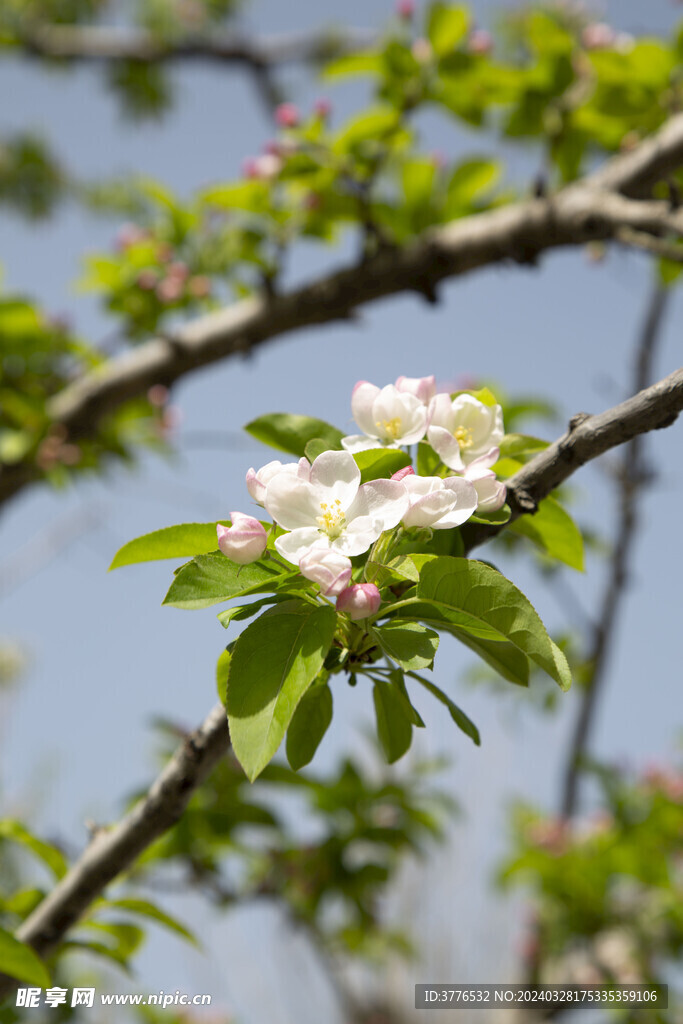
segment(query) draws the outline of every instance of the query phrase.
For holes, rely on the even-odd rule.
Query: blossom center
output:
[[[329,504],[324,502],[320,503],[321,514],[316,520],[320,528],[321,532],[325,532],[331,540],[338,538],[343,531],[346,525],[346,518],[342,508],[340,499],[335,499],[335,502]]]
[[[469,449],[473,443],[473,431],[471,428],[467,428],[463,426],[458,426],[452,435],[458,443],[461,450]]]
[[[380,428],[388,437],[395,441],[402,433],[402,425],[400,417],[392,417],[394,418],[376,421],[376,426]]]

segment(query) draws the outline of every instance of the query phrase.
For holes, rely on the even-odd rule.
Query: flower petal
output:
[[[384,528],[383,521],[371,516],[359,516],[352,521],[341,535],[330,543],[333,549],[340,552],[350,558],[365,553],[382,533]]]
[[[354,386],[351,402],[352,414],[356,422],[363,432],[371,436],[377,436],[373,411],[373,404],[380,391],[378,387],[366,381],[360,381]]]
[[[370,516],[381,521],[383,525],[380,532],[394,527],[400,522],[409,505],[408,493],[403,482],[390,480],[375,480],[360,486],[355,500],[347,511],[347,518],[349,522],[359,516]]]
[[[298,566],[300,559],[310,550],[317,547],[326,548],[330,546],[327,536],[314,528],[309,527],[294,530],[275,540],[275,547],[279,554],[288,561]]]
[[[344,449],[352,453],[356,453],[367,450],[386,447],[376,438],[371,438],[363,434],[349,435],[341,439],[341,443]]]
[[[312,486],[294,475],[281,473],[272,479],[266,488],[265,507],[275,521],[289,531],[304,527],[317,527],[317,518],[320,514],[320,500]]]
[[[428,430],[428,440],[432,447],[446,465],[450,468],[462,472],[465,468],[459,443],[450,431],[444,427],[432,423]]]
[[[339,500],[345,512],[353,501],[359,488],[361,476],[360,471],[352,455],[346,451],[327,451],[316,458],[311,468],[310,483],[315,490],[318,503],[322,501]],[[320,515],[320,510],[315,514]]]

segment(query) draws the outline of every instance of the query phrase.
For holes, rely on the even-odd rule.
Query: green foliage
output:
[[[186,523],[160,529],[138,538],[124,545],[116,554],[110,566],[110,570],[128,565],[157,560],[187,557],[209,553],[217,550],[216,523]],[[229,520],[222,520],[219,525],[230,526]]]
[[[244,429],[252,436],[266,444],[279,450],[301,457],[305,455],[307,445],[315,440],[320,440],[327,446],[325,450],[339,448],[343,432],[321,420],[306,416],[280,413],[276,413],[260,417],[247,424]]]
[[[48,988],[51,983],[47,970],[38,956],[30,947],[14,938],[10,933],[0,927],[0,971],[20,981]]]
[[[291,768],[296,771],[305,766],[311,762],[332,720],[333,712],[333,702],[331,690],[325,682],[319,685],[312,685],[304,695],[295,709],[287,733],[286,747],[287,759]]]
[[[523,516],[511,523],[510,530],[527,537],[552,558],[578,571],[584,571],[584,550],[581,532],[567,511],[551,496],[541,502],[537,512],[532,516]]]
[[[282,741],[299,702],[320,672],[332,642],[336,624],[336,616],[331,608],[313,606],[304,602],[289,601],[267,611],[240,635],[233,650],[229,668],[226,705],[232,745],[247,775],[252,781],[269,762]]]
[[[267,591],[288,580],[291,575],[273,562],[262,561],[239,567],[227,559],[219,552],[198,556],[179,570],[167,593],[163,603],[177,608],[192,609],[202,608],[237,597]]]

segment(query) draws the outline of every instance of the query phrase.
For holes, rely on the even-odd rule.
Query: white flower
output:
[[[419,378],[412,378],[401,376],[396,380],[395,385],[398,391],[402,393],[412,394],[420,400],[424,405],[428,405],[431,400],[435,395],[436,391],[436,385],[435,378],[432,374],[431,376]]]
[[[471,395],[463,394],[452,400],[448,394],[439,394],[430,402],[428,438],[429,443],[448,467],[462,473],[465,466],[482,456],[490,453],[492,449],[498,446],[504,435],[502,412],[500,405],[487,406]]]
[[[277,474],[267,485],[265,507],[275,521],[289,532],[276,540],[275,547],[284,558],[296,565],[311,548],[330,548],[350,558],[365,552],[384,531],[397,525],[408,508],[408,496],[402,481],[376,480],[360,486],[360,472],[351,454],[343,451],[329,451],[321,454],[312,464],[309,481],[292,474]]]
[[[304,577],[319,584],[321,592],[324,596],[337,596],[349,585],[352,573],[352,563],[348,557],[330,548],[322,547],[313,547],[300,559],[299,569]]]
[[[257,504],[263,506],[265,501],[266,488],[269,482],[279,473],[291,474],[303,479],[308,479],[310,472],[310,465],[307,459],[301,458],[298,463],[282,463],[278,460],[271,461],[256,472],[252,466],[246,474],[246,484],[250,495]]]
[[[495,472],[489,468],[499,458],[499,448],[494,448],[488,453],[470,463],[465,469],[463,478],[474,486],[478,500],[477,511],[486,512],[496,511],[504,505],[506,498],[506,485],[497,479]]]
[[[403,480],[410,500],[410,506],[403,518],[403,522],[406,527],[429,527],[433,529],[448,529],[461,525],[473,514],[477,507],[477,495],[474,485],[462,477],[451,477],[444,479],[437,477],[427,477],[415,475],[406,475]]]
[[[413,393],[399,391],[395,385],[388,385],[381,389],[365,381],[360,381],[354,387],[351,404],[354,418],[362,431],[363,435],[350,435],[342,439],[342,445],[348,451],[356,452],[376,447],[395,447],[412,444],[424,438],[427,425],[427,409],[421,400]]]

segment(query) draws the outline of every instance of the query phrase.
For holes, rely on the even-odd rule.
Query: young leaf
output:
[[[408,712],[405,706],[405,700],[396,688],[390,684],[383,681],[377,680],[374,684],[373,695],[376,717],[378,737],[383,750],[388,762],[393,763],[397,760],[409,749],[412,738],[412,723]]]
[[[252,782],[272,758],[285,734],[299,702],[319,672],[332,642],[336,625],[336,614],[330,606],[321,607],[298,601],[287,601],[266,612],[239,635],[232,653],[227,686],[227,709],[231,739],[236,756]]]
[[[43,988],[49,987],[51,983],[46,967],[31,947],[19,941],[10,933],[0,927],[0,972],[23,982]]]
[[[332,720],[333,712],[333,703],[331,689],[326,684],[312,686],[304,695],[295,711],[287,732],[286,747],[286,755],[291,768],[296,771],[311,762]]]
[[[341,431],[322,420],[302,415],[274,413],[256,419],[247,424],[244,429],[255,438],[272,447],[300,457],[305,455],[306,445],[315,438],[325,442],[328,449],[339,449],[343,435]]]
[[[155,531],[137,538],[124,545],[116,554],[109,568],[111,570],[128,565],[156,560],[191,557],[216,551],[218,547],[216,528],[217,524],[213,523],[189,523],[172,526]],[[230,526],[230,522],[223,520],[220,525]]]
[[[22,823],[13,819],[2,819],[0,823],[0,839],[8,839],[23,845],[45,864],[58,880],[66,874],[68,867],[66,859],[60,850],[54,846],[40,839],[27,830]]]
[[[437,56],[444,56],[451,52],[462,40],[468,31],[470,18],[469,13],[466,7],[437,2],[432,5],[428,19],[427,34]]]
[[[113,900],[109,899],[98,901],[98,906],[109,907],[126,910],[129,912],[155,921],[164,927],[185,939],[194,946],[201,946],[195,935],[184,925],[171,915],[164,911],[153,903],[147,900],[136,898],[122,898]]]
[[[447,707],[452,719],[459,728],[467,735],[471,738],[476,745],[481,745],[481,741],[479,731],[476,726],[469,718],[437,685],[416,673],[410,672],[411,678],[415,679],[443,704]]]
[[[510,524],[509,529],[530,539],[551,557],[578,571],[584,571],[584,551],[583,540],[580,530],[568,512],[553,497],[548,497],[541,501],[536,514],[522,516]]]
[[[377,479],[390,477],[399,470],[411,464],[410,456],[403,451],[392,449],[370,449],[354,454],[354,458],[361,472],[361,483]]]
[[[417,622],[406,622],[395,620],[373,630],[384,653],[406,670],[426,668],[432,665],[439,643],[438,634]]]
[[[227,629],[231,622],[236,621],[241,621],[252,617],[265,607],[275,602],[275,598],[270,595],[262,599],[257,600],[245,605],[235,606],[224,610],[218,613],[217,617],[222,626]]]
[[[226,648],[219,656],[217,661],[215,673],[217,692],[220,700],[224,707],[226,706],[227,692],[227,684],[231,655],[231,651]]]
[[[219,552],[198,556],[179,570],[162,604],[185,609],[195,609],[202,608],[246,594],[274,590],[277,584],[295,574],[286,572],[274,563],[261,561],[239,567]]]
[[[490,643],[508,641],[546,672],[564,689],[569,689],[571,677],[565,656],[550,639],[540,618],[527,598],[508,580],[492,567],[474,560],[442,556],[426,561],[421,569],[416,598],[399,610],[402,617],[416,618],[432,624],[442,624],[452,632],[454,627],[477,639]]]

